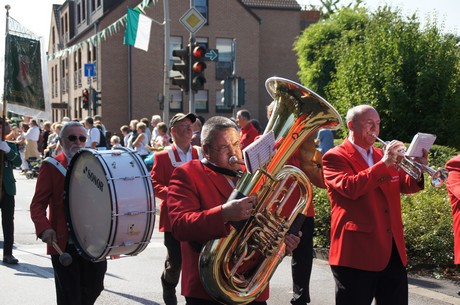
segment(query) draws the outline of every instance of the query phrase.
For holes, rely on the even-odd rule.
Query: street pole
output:
[[[189,53],[189,72],[188,70],[189,76],[188,78],[189,82],[189,112],[191,113],[195,113],[194,94],[192,88],[192,56],[193,58],[192,51],[193,53],[192,46],[194,45],[195,41],[195,37],[194,33],[190,32]],[[193,2],[193,0],[190,0],[190,8],[194,7]]]
[[[163,101],[163,122],[169,122],[170,98],[170,79],[169,75],[170,67],[170,26],[169,7],[168,0],[164,0],[164,15],[165,31],[164,36],[165,34],[164,57],[164,78]]]
[[[232,72],[232,80],[233,100],[233,117],[236,118],[237,112],[237,96],[238,98],[237,92],[237,88],[236,69],[236,47],[237,43],[235,38],[232,41],[232,65],[233,63]]]
[[[6,19],[5,52],[5,65],[7,64],[7,60],[6,56],[8,55],[9,51],[8,37],[9,27],[9,11],[11,8],[9,4],[5,5],[6,13]],[[6,115],[7,112],[5,91],[5,87],[4,88],[3,96],[2,123],[1,122],[2,129],[1,136],[1,140],[4,141],[5,137]],[[2,199],[3,187],[3,179],[4,165],[5,153],[2,151],[0,151],[0,200]],[[7,86],[7,82],[9,82],[7,72],[5,68],[4,73],[5,73],[4,82],[4,87]],[[3,210],[2,215],[3,217]]]

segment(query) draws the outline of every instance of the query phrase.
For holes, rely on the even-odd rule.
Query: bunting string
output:
[[[64,49],[58,51],[51,54],[48,54],[47,59],[48,60],[58,59],[69,56],[71,53],[75,53],[84,46],[88,46],[90,45],[94,46],[103,40],[106,41],[107,39],[120,31],[120,29],[125,28],[127,19],[127,13],[120,18],[105,28],[85,40],[81,41],[74,45]],[[134,9],[139,11],[145,14],[145,8],[149,8],[150,1],[154,3],[154,6],[159,0],[144,0],[139,4]]]

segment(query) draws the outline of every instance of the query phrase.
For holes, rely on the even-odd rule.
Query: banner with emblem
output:
[[[7,103],[18,105],[39,110],[45,110],[45,103],[42,78],[42,74],[40,46],[41,41],[15,35],[8,34],[6,38],[4,93]]]

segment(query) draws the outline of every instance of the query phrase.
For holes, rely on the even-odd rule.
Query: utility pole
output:
[[[164,79],[163,98],[162,96],[163,104],[163,122],[169,122],[170,98],[170,79],[169,75],[170,67],[170,26],[169,7],[168,0],[163,0],[164,8],[164,27],[165,25],[164,33],[164,37],[165,42],[164,47]]]

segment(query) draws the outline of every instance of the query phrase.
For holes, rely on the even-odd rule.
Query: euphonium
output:
[[[308,89],[287,79],[273,77],[266,80],[266,88],[275,101],[275,106],[264,133],[274,130],[276,148],[271,159],[264,167],[251,174],[247,172],[243,174],[229,200],[257,194],[258,201],[251,216],[246,222],[233,224],[227,237],[207,242],[201,251],[199,265],[200,276],[203,284],[212,297],[223,304],[246,304],[256,299],[263,291],[285,254],[284,238],[298,216],[306,215],[307,211],[312,199],[311,185],[306,176],[301,170],[285,164],[304,140],[313,135],[321,128],[336,129],[340,127],[342,121],[338,113],[327,101]],[[301,190],[301,196],[293,210],[282,214],[284,206],[296,186]],[[248,260],[257,263],[247,265]]]

